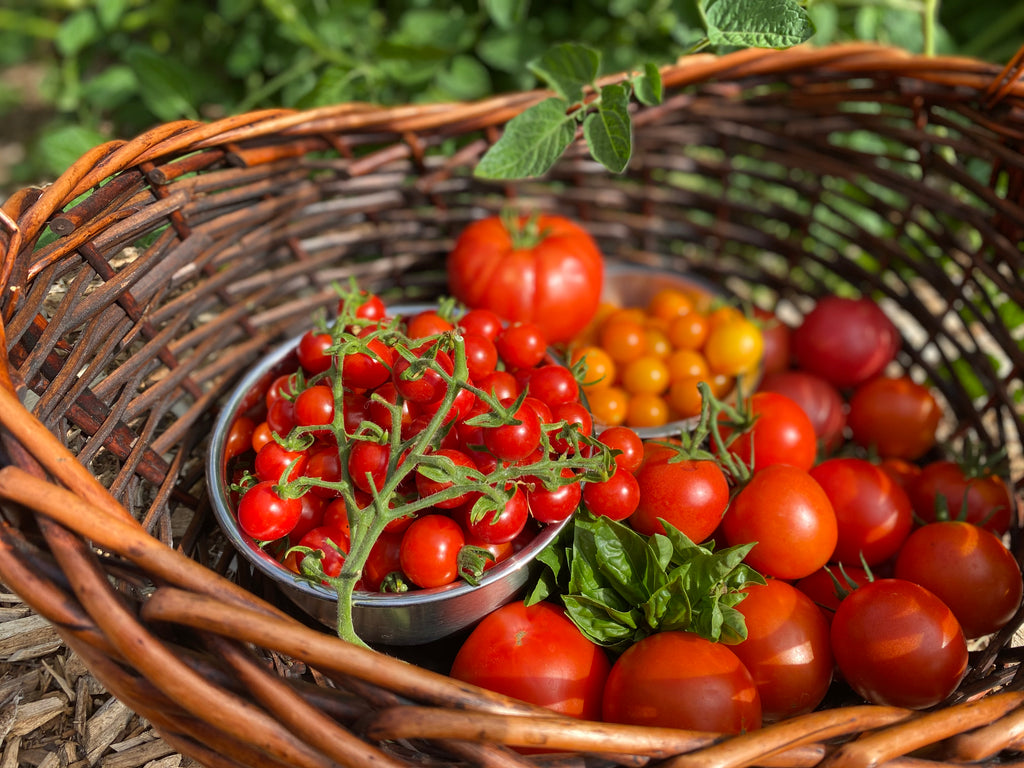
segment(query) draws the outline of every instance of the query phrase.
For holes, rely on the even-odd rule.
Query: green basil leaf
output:
[[[596,80],[600,63],[600,53],[584,45],[573,43],[564,43],[554,46],[539,58],[528,63],[528,67],[534,74],[545,82],[571,104],[576,104],[582,101],[584,87],[590,85]]]
[[[711,44],[743,47],[786,48],[804,42],[814,34],[814,26],[806,11],[797,0],[717,0],[706,9],[707,32]]]
[[[563,600],[568,616],[587,637],[599,645],[610,648],[624,648],[636,640],[636,627],[629,625],[634,622],[630,612],[614,610],[599,602],[581,595],[564,595]]]
[[[655,591],[644,605],[643,610],[649,626],[659,631],[682,630],[688,629],[691,623],[693,610],[691,602],[679,578],[666,581],[662,587]]]
[[[539,176],[546,172],[566,150],[575,137],[575,118],[565,112],[569,106],[565,100],[557,98],[549,98],[531,107],[509,121],[502,136],[484,155],[476,167],[473,175],[485,179],[515,179]]]
[[[592,156],[613,173],[620,173],[624,171],[630,160],[632,149],[631,119],[629,112],[629,91],[621,83],[602,87],[599,109],[587,116],[582,127]]]

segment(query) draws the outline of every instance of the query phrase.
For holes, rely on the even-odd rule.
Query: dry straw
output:
[[[1024,305],[1024,90],[1017,71],[963,58],[924,58],[869,44],[689,57],[664,70],[665,102],[635,113],[635,153],[626,175],[607,174],[576,144],[545,179],[500,185],[474,180],[472,168],[508,120],[545,94],[523,92],[477,103],[383,108],[351,104],[303,112],[265,111],[207,124],[179,122],[92,150],[49,187],[19,191],[4,204],[0,229],[0,312],[6,357],[1,367],[0,579],[46,618],[116,697],[151,721],[170,745],[209,766],[569,765],[574,766],[912,766],[1019,758],[1024,732],[1015,623],[972,656],[970,673],[951,701],[927,714],[847,703],[738,737],[576,722],[456,682],[435,671],[353,647],[303,622],[236,561],[216,533],[204,487],[203,458],[216,406],[235,380],[276,342],[304,327],[312,307],[333,301],[332,282],[352,277],[393,299],[429,299],[444,291],[444,254],[464,224],[511,202],[581,218],[610,257],[691,272],[745,291],[755,304],[798,312],[823,293],[852,288],[873,292],[906,332],[898,362],[934,387],[956,418],[942,436],[956,447],[966,435],[1009,452],[1017,492],[1021,487],[1022,309]],[[557,757],[525,756],[505,745],[554,747]]]

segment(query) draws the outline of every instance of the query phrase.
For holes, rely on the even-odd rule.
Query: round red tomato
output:
[[[837,520],[838,538],[832,561],[858,566],[862,561],[871,566],[884,562],[896,553],[913,526],[913,515],[909,498],[901,486],[887,473],[876,465],[864,459],[843,457],[826,460],[813,468],[810,473],[824,490],[830,501]]]
[[[845,402],[837,388],[819,375],[799,370],[788,370],[766,375],[758,388],[762,391],[770,391],[785,395],[798,404],[809,417],[820,445],[827,451],[835,449],[841,443],[846,422]]]
[[[906,376],[886,377],[881,375],[858,386],[850,398],[847,421],[853,441],[866,448],[873,449],[881,458],[899,458],[912,461],[921,457],[935,445],[937,428],[942,416],[942,410],[928,388],[915,382]]]
[[[761,701],[763,719],[773,721],[812,711],[822,701],[830,686],[834,664],[830,644],[829,625],[821,611],[807,595],[786,582],[770,578],[765,585],[752,584],[743,588],[746,596],[736,607],[745,619],[747,638],[731,648],[751,674],[758,689]]]
[[[920,709],[936,706],[954,692],[967,670],[968,654],[964,634],[952,611],[935,595],[920,585],[901,579],[880,579],[858,588],[840,603],[832,623],[831,634],[833,653],[842,676],[859,695],[875,704]]]
[[[686,459],[679,461],[671,461],[678,454],[674,449],[657,443],[645,445],[643,462],[636,474],[640,492],[639,504],[629,520],[630,527],[647,536],[665,531],[662,518],[698,543],[705,541],[717,528],[729,503],[729,488],[727,480],[719,465],[715,461]]]
[[[853,298],[827,296],[822,298],[793,331],[791,338],[793,355],[798,368],[818,374],[841,389],[857,385],[880,373],[894,358],[900,342],[899,334],[893,323],[872,299],[866,298]]]
[[[582,500],[593,514],[615,520],[623,520],[633,514],[637,508],[641,495],[638,482],[633,474],[616,467],[610,478],[604,481],[588,482],[582,488]]]
[[[261,481],[249,488],[240,498],[237,511],[237,515],[239,526],[243,532],[258,541],[273,541],[289,534],[299,521],[303,511],[300,499],[283,497],[275,490],[275,483],[271,481]]]
[[[948,460],[938,460],[925,465],[918,474],[908,481],[907,488],[915,514],[925,522],[931,522],[945,518],[964,520],[981,526],[999,535],[1006,533],[1010,527],[1012,507],[1010,496],[1006,483],[997,475],[989,473],[972,474],[956,462]]]
[[[693,633],[668,630],[648,636],[629,647],[615,662],[608,677],[603,696],[603,719],[608,722],[726,733],[735,733],[757,729],[761,724],[761,704],[757,687],[750,673],[732,650],[724,644],[711,642]]]
[[[836,517],[827,494],[808,472],[788,464],[775,464],[756,472],[751,479],[734,497],[722,520],[721,531],[728,545],[733,546],[756,542],[746,558],[747,563],[762,574],[790,580],[802,578],[821,568],[832,556],[838,536]]]
[[[644,458],[645,448],[643,442],[637,433],[631,428],[623,426],[606,427],[598,436],[599,441],[614,451],[619,451],[615,456],[616,465],[627,471],[634,472],[639,468]]]
[[[749,430],[734,435],[729,429],[723,429],[723,436],[730,451],[742,462],[756,471],[773,464],[787,464],[806,470],[814,464],[817,452],[817,439],[813,424],[800,405],[785,395],[774,392],[763,391],[753,394],[749,400],[750,415],[755,419]]]
[[[455,581],[459,574],[458,555],[465,542],[465,533],[456,521],[444,514],[427,514],[413,520],[404,531],[400,549],[400,562],[402,570],[413,584],[426,589],[445,585]]]
[[[520,216],[510,230],[502,216],[493,216],[471,223],[461,233],[447,261],[449,287],[453,297],[472,308],[486,307],[508,320],[537,323],[550,343],[567,342],[583,330],[596,313],[603,285],[603,257],[589,234],[578,225],[561,216],[542,214],[535,217]]]
[[[545,601],[527,607],[522,601],[513,601],[490,613],[474,628],[457,653],[450,672],[451,677],[549,709],[564,715],[590,720],[600,719],[602,695],[610,665],[605,652],[583,635],[565,615],[563,610]]]
[[[901,547],[895,566],[895,576],[921,585],[939,597],[954,613],[968,639],[980,637],[998,631],[1010,621],[1020,606],[1024,584],[1016,559],[997,537],[989,531],[966,522],[946,521],[924,525],[913,532]]]

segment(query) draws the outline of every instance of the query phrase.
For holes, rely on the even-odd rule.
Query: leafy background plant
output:
[[[473,98],[536,86],[540,82],[526,64],[559,42],[582,42],[601,52],[603,74],[631,69],[650,61],[667,62],[696,49],[724,51],[730,43],[754,43],[720,36],[708,41],[705,13],[719,13],[739,0],[582,0],[556,4],[511,0],[188,0],[7,0],[0,12],[0,199],[21,185],[52,179],[92,146],[113,137],[128,138],[153,125],[179,119],[212,119],[265,106],[308,107],[356,99],[387,104]],[[928,45],[941,52],[956,52],[1002,63],[1024,38],[1024,6],[963,0],[891,0],[801,0],[817,30],[810,42],[820,45],[847,39],[869,39],[920,51]],[[780,0],[741,0],[761,7]]]

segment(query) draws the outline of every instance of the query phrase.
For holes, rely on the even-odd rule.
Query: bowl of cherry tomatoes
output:
[[[764,342],[760,328],[718,287],[691,275],[644,266],[610,262],[606,265],[601,304],[591,324],[568,345],[567,357],[573,365],[586,364],[581,386],[596,424],[607,426],[627,425],[645,439],[675,436],[692,429],[698,421],[702,402],[697,383],[705,380],[714,396],[723,399],[734,396],[738,386],[749,395],[760,380]]]
[[[441,339],[451,339],[434,305],[383,309],[384,316],[340,331],[310,330],[277,346],[239,381],[222,406],[213,430],[207,465],[208,488],[215,517],[229,542],[251,566],[308,615],[346,635],[344,625],[365,643],[396,646],[425,644],[460,631],[522,593],[530,581],[537,556],[558,535],[580,502],[580,477],[600,469],[601,456],[579,449],[591,431],[589,414],[577,398],[558,394],[569,370],[552,357],[544,342],[516,337],[510,350],[511,326],[488,327],[494,319],[467,311],[457,321],[464,353],[440,351]],[[552,402],[528,403],[521,396],[528,380]],[[540,425],[545,439],[533,438],[515,432],[523,423]],[[343,588],[348,559],[358,562],[355,582]],[[429,382],[438,387],[438,370],[450,374],[432,394],[420,392]],[[452,385],[460,370],[472,386]]]

